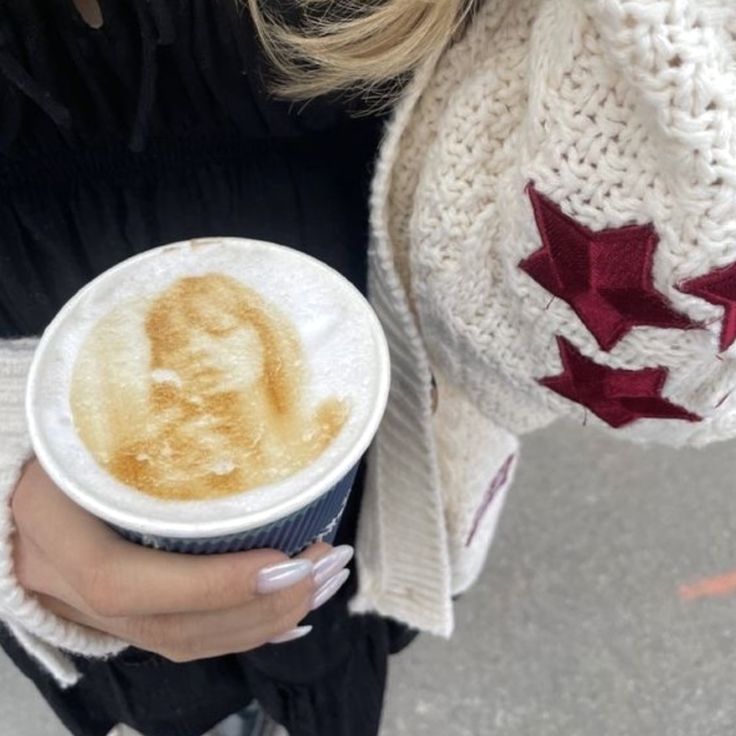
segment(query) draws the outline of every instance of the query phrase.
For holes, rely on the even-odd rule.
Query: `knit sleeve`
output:
[[[636,441],[697,446],[736,436],[736,60],[736,6],[729,2],[630,0],[556,1],[485,2],[465,37],[445,54],[415,109],[398,150],[387,197],[395,211],[388,224],[397,260],[433,366],[464,392],[485,415],[512,432],[528,432],[562,416]]]
[[[70,686],[80,677],[72,661],[64,652],[71,652],[87,656],[105,656],[119,651],[126,645],[119,640],[67,622],[50,613],[20,587],[13,573],[12,537],[14,529],[9,501],[25,463],[33,455],[26,425],[24,407],[25,386],[32,357],[37,343],[36,339],[0,340],[0,497],[2,501],[0,508],[0,618],[26,650],[48,670],[62,686]]]

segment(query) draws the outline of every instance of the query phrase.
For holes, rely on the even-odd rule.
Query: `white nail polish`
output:
[[[310,624],[304,626],[300,626],[290,630],[270,640],[269,643],[274,644],[278,644],[285,643],[299,639],[309,634],[313,628]]]
[[[264,568],[259,573],[257,579],[257,591],[261,594],[267,594],[282,590],[299,582],[313,574],[313,565],[311,561],[304,559],[293,559]]]
[[[346,582],[350,575],[350,570],[343,570],[323,584],[316,592],[312,600],[311,610],[314,610],[325,604],[329,599],[333,597],[342,586]]]
[[[333,549],[331,552],[315,562],[314,567],[314,577],[315,583],[318,588],[343,569],[350,561],[354,554],[354,550],[352,546],[348,545],[343,545]]]

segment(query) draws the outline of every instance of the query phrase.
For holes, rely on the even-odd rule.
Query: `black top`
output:
[[[377,118],[351,116],[347,102],[321,100],[305,106],[276,101],[265,92],[267,72],[247,13],[233,0],[99,0],[105,22],[99,30],[86,25],[70,0],[0,0],[0,338],[39,334],[65,301],[91,278],[121,260],[153,246],[197,236],[230,235],[270,240],[304,250],[337,268],[360,288],[364,288],[367,220],[367,189],[381,123]],[[77,661],[85,675],[77,686],[63,691],[0,629],[0,642],[76,736],[104,736],[116,722],[127,722],[148,736],[196,736],[256,696],[273,715],[285,723],[291,736],[375,736],[378,729],[388,652],[406,643],[405,631],[375,616],[349,618],[345,610],[351,584],[309,619],[316,629],[303,640],[250,653],[181,665],[132,649],[109,661]],[[353,494],[338,536],[340,542],[353,541],[361,486]]]
[[[304,106],[275,100],[266,93],[266,74],[247,12],[233,0],[100,0],[105,24],[95,31],[79,16],[71,0],[0,0],[0,337],[38,334],[74,291],[96,275],[124,258],[159,244],[203,235],[237,235],[270,240],[304,250],[329,263],[362,288],[365,270],[366,185],[376,142],[378,120],[348,114],[345,103],[317,101]]]

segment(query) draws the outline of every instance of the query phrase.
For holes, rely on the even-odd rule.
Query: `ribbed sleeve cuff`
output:
[[[25,463],[33,454],[27,430],[24,409],[25,390],[29,368],[37,343],[37,339],[0,340],[0,617],[22,646],[53,675],[62,686],[68,686],[78,681],[79,675],[72,661],[64,652],[94,657],[106,656],[119,652],[127,645],[119,640],[70,623],[50,613],[19,585],[14,575],[12,539],[14,528],[9,501]]]

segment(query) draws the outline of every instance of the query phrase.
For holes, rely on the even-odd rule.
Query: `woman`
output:
[[[168,242],[212,234],[254,237],[299,248],[334,266],[364,291],[366,277],[367,187],[382,120],[357,99],[320,100],[304,106],[277,99],[268,88],[278,82],[272,64],[265,59],[251,12],[229,0],[120,1],[0,2],[0,220],[0,323],[2,376],[2,492],[14,494],[16,572],[29,592],[22,613],[4,608],[3,647],[34,682],[68,728],[79,736],[101,736],[121,721],[148,735],[201,734],[255,698],[294,735],[377,733],[388,654],[406,645],[410,631],[379,616],[348,618],[346,606],[352,583],[306,619],[315,629],[299,642],[262,646],[265,641],[306,632],[301,624],[317,591],[314,580],[286,567],[287,590],[258,597],[248,589],[260,572],[283,561],[274,553],[241,554],[228,570],[216,560],[163,562],[108,536],[104,528],[66,504],[35,461],[29,461],[19,479],[20,465],[29,455],[23,431],[20,392],[10,385],[26,368],[34,341],[66,299],[95,275],[134,253]],[[362,485],[357,484],[336,543],[338,555],[327,563],[331,581],[341,582],[347,547],[354,541]],[[88,568],[105,557],[131,572],[99,572],[97,588],[79,582]],[[200,615],[197,633],[171,640],[164,632],[182,629]],[[326,559],[329,548],[316,544],[305,559]],[[147,650],[129,648],[105,660],[93,655],[118,651],[134,640]],[[129,589],[122,609],[116,599],[122,585]],[[171,615],[172,596],[178,596],[179,617]],[[59,547],[64,539],[74,539],[68,555]],[[211,599],[210,611],[201,614],[203,596]],[[39,502],[42,519],[30,512]],[[77,653],[66,655],[48,642]],[[231,610],[240,611],[233,629]]]
[[[736,364],[731,347],[736,340],[736,6],[724,0],[484,0],[469,16],[470,3],[400,1],[319,26],[320,4],[306,4],[307,18],[289,17],[271,26],[252,11],[271,62],[288,80],[283,90],[298,97],[413,72],[388,125],[376,167],[371,205],[370,295],[389,336],[394,376],[388,410],[369,457],[357,538],[359,573],[352,611],[380,612],[423,630],[448,635],[453,625],[452,596],[465,590],[479,573],[516,465],[519,435],[563,415],[633,440],[698,445],[736,435]],[[346,618],[342,596],[322,610],[311,634],[294,643],[219,660],[219,677],[234,661],[259,702],[294,734],[376,733],[386,651],[396,647],[395,627],[374,616]],[[18,623],[31,604],[7,574],[4,617],[29,650],[38,639],[110,653],[117,646],[72,628],[63,635],[37,621]],[[14,495],[17,572],[32,591],[24,543],[40,525],[38,512],[59,498],[46,487],[41,504],[30,502],[45,482],[31,463]],[[24,458],[23,423],[14,416],[32,343],[5,345],[7,447]],[[86,674],[68,694],[101,680],[122,682],[126,706],[137,702],[136,677],[120,674],[125,655],[109,662],[77,661]],[[140,148],[151,119],[151,84],[142,86],[132,143]],[[170,38],[171,26],[157,1],[146,39]],[[64,122],[62,109],[36,86],[28,89],[49,114]],[[347,643],[346,657],[308,649],[320,640]],[[122,212],[99,200],[90,221]],[[26,232],[48,238],[48,230],[26,215]],[[63,713],[64,697],[47,684],[46,693]],[[140,229],[159,222],[151,215],[129,219]],[[163,58],[150,50],[142,55],[144,70]],[[47,300],[53,280],[32,293]],[[16,646],[16,659],[41,681]],[[75,607],[62,610],[74,621],[83,617]],[[187,677],[196,678],[209,664],[200,662]],[[5,75],[19,71],[3,55]],[[357,698],[352,682],[369,680]],[[3,263],[26,264],[20,252]],[[16,203],[13,222],[27,212]],[[14,486],[17,472],[11,471],[5,488]],[[15,316],[28,320],[30,306]]]

